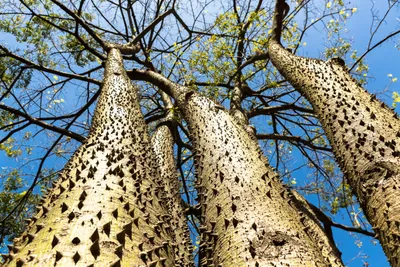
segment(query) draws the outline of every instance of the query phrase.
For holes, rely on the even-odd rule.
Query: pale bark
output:
[[[171,215],[171,230],[174,236],[175,244],[174,248],[175,260],[175,264],[178,266],[194,266],[194,263],[192,254],[193,250],[190,239],[187,219],[183,213],[184,209],[183,203],[180,192],[180,185],[176,168],[173,149],[174,141],[171,131],[169,127],[173,122],[171,113],[168,113],[167,117],[158,127],[152,137],[152,142],[161,172],[161,179],[160,184],[162,184],[166,193],[167,197],[166,201]],[[168,105],[166,109],[170,108]]]
[[[12,266],[170,266],[174,265],[174,248],[168,211],[162,199],[167,197],[157,179],[160,174],[137,98],[137,88],[132,86],[123,67],[121,53],[116,49],[110,49],[105,67],[104,82],[88,139],[74,154],[64,169],[57,183],[45,199],[37,214],[32,220],[26,232],[15,242],[15,246],[5,265]]]
[[[197,184],[199,200],[201,207],[201,229],[200,263],[204,266],[343,266],[338,257],[328,257],[319,250],[315,240],[307,234],[305,225],[301,223],[306,215],[297,211],[296,207],[291,205],[291,198],[289,192],[285,189],[277,178],[277,174],[270,168],[260,149],[243,128],[219,105],[185,88],[172,83],[157,73],[146,71],[137,71],[134,78],[144,79],[158,85],[174,97],[189,127],[192,141],[195,152],[195,161],[198,180]]]
[[[341,255],[335,244],[332,232],[331,226],[321,225],[320,217],[315,213],[313,209],[303,196],[296,192],[295,190],[287,189],[290,199],[293,203],[291,204],[293,208],[297,210],[301,216],[301,223],[305,226],[304,230],[312,239],[314,243],[327,262],[332,266],[342,266]],[[244,111],[241,106],[242,97],[242,92],[246,90],[242,88],[243,84],[241,85],[237,84],[232,93],[230,114],[248,133],[254,142],[256,147],[259,146],[254,127],[249,125],[249,121]],[[263,157],[266,165],[270,165],[265,157]],[[246,83],[244,86],[248,86]]]
[[[398,266],[400,262],[400,144],[400,122],[395,113],[360,86],[350,75],[341,59],[333,59],[326,61],[295,56],[283,48],[279,42],[279,38],[274,38],[269,45],[269,55],[273,64],[288,81],[301,93],[308,99],[313,106],[315,113],[318,117],[333,148],[334,153],[344,174],[354,193],[357,197],[366,216],[375,231],[392,266]],[[279,29],[274,29],[279,37]]]

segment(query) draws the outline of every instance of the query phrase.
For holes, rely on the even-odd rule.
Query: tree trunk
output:
[[[277,174],[267,165],[262,153],[245,130],[230,117],[226,111],[220,109],[212,101],[193,93],[185,103],[179,105],[189,126],[195,152],[196,169],[198,176],[198,193],[202,211],[203,225],[201,236],[201,243],[200,258],[203,265],[215,264],[225,266],[242,265],[269,266],[312,266],[329,265],[325,258],[320,254],[315,243],[306,233],[304,227],[301,223],[301,217],[296,209],[290,206],[290,197],[287,191],[277,179]],[[339,261],[333,264],[341,265]]]
[[[314,243],[328,263],[332,266],[343,265],[341,261],[341,254],[335,244],[332,231],[331,226],[324,222],[324,229],[321,224],[321,217],[316,214],[313,209],[303,196],[293,190],[288,189],[291,202],[292,200],[291,206],[299,212],[301,216],[301,223],[305,226],[304,230],[314,241]],[[241,106],[242,98],[242,92],[246,90],[241,86],[248,86],[246,83],[241,85],[237,84],[232,91],[232,97],[230,105],[231,107],[229,112],[236,122],[244,128],[254,142],[254,146],[258,147],[259,146],[254,127],[250,126],[247,116]],[[263,157],[267,166],[269,163],[265,157]]]
[[[269,47],[269,53],[272,63],[291,84],[311,102],[331,144],[336,157],[366,216],[375,231],[392,266],[399,266],[400,262],[400,158],[400,122],[394,112],[363,89],[348,73],[343,60],[335,58],[326,62],[319,60],[295,56],[283,48],[277,40],[271,40]]]
[[[198,183],[198,195],[201,206],[202,221],[201,229],[200,262],[201,266],[342,266],[341,260],[333,255],[323,255],[316,244],[322,240],[315,240],[307,234],[305,225],[301,223],[306,215],[290,205],[290,195],[277,178],[277,174],[270,168],[260,149],[243,128],[221,106],[191,91],[187,88],[176,85],[155,72],[147,71],[135,71],[132,77],[150,81],[166,91],[174,97],[188,124],[195,153],[195,160]]]
[[[9,266],[132,266],[174,266],[173,248],[174,248],[168,211],[162,200],[166,196],[156,178],[160,175],[151,145],[146,125],[140,111],[137,95],[137,88],[133,87],[124,69],[120,52],[116,49],[111,49],[106,63],[102,91],[95,113],[90,134],[87,140],[75,153],[67,164],[54,188],[50,192],[26,231],[16,242],[7,260]]]
[[[174,247],[175,259],[175,264],[178,266],[194,266],[192,253],[193,251],[190,239],[187,220],[183,213],[184,208],[180,193],[180,184],[177,175],[173,149],[174,144],[174,140],[169,127],[172,122],[170,112],[165,119],[156,130],[152,138],[152,143],[157,157],[161,172],[161,180],[160,182],[163,186],[167,196],[167,203],[171,216],[171,230],[173,233],[176,246]]]

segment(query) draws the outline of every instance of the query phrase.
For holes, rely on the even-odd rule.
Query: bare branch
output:
[[[34,118],[27,114],[11,107],[7,106],[3,104],[0,104],[0,109],[5,110],[11,113],[21,117],[27,120],[31,123],[39,126],[44,128],[70,137],[80,142],[84,142],[85,138],[78,134],[68,130],[67,129],[58,127],[44,122],[36,118]]]
[[[101,82],[95,79],[77,74],[72,73],[68,73],[53,69],[39,65],[33,62],[15,54],[8,50],[7,48],[0,44],[0,50],[2,50],[6,53],[0,56],[1,57],[7,56],[15,59],[25,64],[29,67],[42,71],[58,75],[59,76],[76,79],[79,80],[92,83],[99,85],[101,85]]]
[[[300,143],[305,145],[313,149],[331,152],[333,150],[330,148],[317,146],[311,141],[305,140],[298,136],[290,136],[275,134],[258,134],[256,135],[257,139],[263,140],[267,139],[268,140],[282,140],[292,142]]]
[[[254,117],[260,115],[270,115],[276,113],[280,111],[287,110],[294,110],[307,113],[313,114],[315,112],[311,109],[310,109],[298,106],[293,103],[293,104],[282,105],[280,106],[275,106],[265,107],[257,109],[250,110],[248,113],[249,118]]]

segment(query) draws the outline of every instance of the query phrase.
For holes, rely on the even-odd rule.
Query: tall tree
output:
[[[160,122],[152,137],[152,142],[161,173],[159,182],[166,193],[166,199],[169,210],[171,214],[170,222],[175,244],[174,250],[175,260],[175,264],[181,266],[194,266],[193,255],[193,249],[190,238],[188,226],[184,211],[185,209],[185,205],[181,197],[180,191],[181,185],[179,182],[174,157],[174,150],[173,152],[174,142],[173,133],[176,133],[174,125],[175,121],[173,117],[173,105],[169,98],[165,93],[161,92],[161,94],[167,114],[164,120]]]
[[[201,213],[200,264],[204,266],[215,265],[231,266],[235,264],[244,265],[249,264],[257,266],[342,266],[340,257],[333,243],[325,242],[324,237],[302,222],[310,220],[309,214],[301,212],[291,202],[288,190],[283,186],[263,155],[257,144],[245,130],[244,126],[231,117],[223,107],[183,86],[173,83],[158,73],[150,71],[132,71],[131,78],[147,80],[158,86],[174,98],[188,124],[195,154],[195,163],[198,180],[197,184]],[[318,247],[319,243],[324,243],[324,247]]]
[[[9,266],[40,265],[66,266],[80,264],[91,265],[95,263],[100,265],[121,266],[139,265],[144,263],[154,266],[159,263],[169,266],[174,264],[174,247],[168,209],[161,199],[167,197],[162,187],[160,178],[156,179],[160,174],[145,123],[141,114],[137,96],[137,87],[132,86],[123,66],[122,57],[118,49],[111,48],[108,53],[105,69],[104,80],[89,136],[67,164],[58,181],[43,202],[37,215],[33,217],[26,232],[16,241],[6,262]]]
[[[28,251],[41,239],[56,263],[90,264],[96,262],[106,265],[113,260],[116,265],[192,265],[193,261],[187,235],[186,215],[197,217],[190,228],[200,244],[198,257],[202,265],[281,265],[343,266],[332,235],[332,226],[374,236],[363,229],[340,226],[322,212],[356,204],[332,162],[333,156],[312,108],[271,66],[267,50],[273,1],[254,0],[221,2],[220,8],[211,8],[218,1],[105,1],[11,0],[0,4],[0,29],[13,35],[18,43],[0,44],[0,130],[6,135],[0,141],[0,149],[21,161],[26,154],[30,165],[37,168],[36,173],[24,192],[17,186],[12,187],[11,208],[0,210],[1,223],[24,216],[25,203],[40,185],[45,186],[57,170],[51,159],[68,158],[75,148],[84,143],[73,156],[53,189],[22,239],[16,241],[17,247],[10,246],[12,263],[28,261],[44,261],[43,257]],[[342,17],[343,0],[331,2],[337,9],[323,8],[314,21],[309,18],[315,10],[312,1],[293,1],[294,11],[290,13],[282,39],[295,51],[308,28],[331,16]],[[81,231],[90,231],[87,236],[49,235],[53,240],[47,241],[40,227],[51,225],[43,213],[61,217],[56,222]],[[304,165],[311,166],[317,175],[310,177],[291,177],[299,153],[305,156]],[[298,193],[318,194],[322,202],[314,206]],[[0,177],[6,177],[9,185],[20,181],[13,172],[7,177],[1,168]],[[303,11],[307,14],[302,27],[296,14]],[[104,241],[119,245],[116,249],[106,250]],[[119,66],[117,72],[109,69],[113,57]],[[21,148],[26,144],[35,151],[31,156]],[[79,208],[92,215],[93,219],[86,221]],[[89,206],[85,203],[98,199],[102,193],[108,196]],[[141,86],[139,95],[129,79]],[[0,235],[9,235],[11,230],[4,228]],[[174,163],[179,171],[181,185],[174,169]],[[162,91],[166,91],[174,104],[170,103]],[[98,107],[93,117],[94,105],[99,97]],[[107,93],[110,83],[117,90]],[[154,135],[150,144],[147,128]],[[102,209],[101,218],[95,216],[98,209]],[[96,174],[108,172],[105,179]],[[28,168],[16,166],[21,173]],[[124,67],[131,70],[126,78]],[[48,245],[55,240],[54,247]]]
[[[326,61],[295,56],[284,48],[281,44],[280,39],[285,9],[287,5],[284,0],[277,0],[274,21],[273,35],[269,44],[269,55],[274,65],[286,79],[310,101],[332,145],[336,158],[344,173],[346,178],[377,235],[392,266],[398,266],[400,262],[400,185],[400,159],[400,120],[394,112],[360,86],[358,82],[350,75],[342,59],[336,58]]]

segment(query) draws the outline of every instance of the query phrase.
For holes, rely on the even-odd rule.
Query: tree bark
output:
[[[295,206],[291,206],[291,196],[278,179],[276,174],[270,167],[258,146],[241,126],[219,105],[185,87],[173,83],[157,73],[149,71],[136,71],[132,77],[149,81],[157,85],[174,97],[189,127],[195,154],[195,162],[198,181],[197,185],[199,201],[201,205],[201,226],[200,265],[205,266],[342,266],[340,258],[330,255],[323,255],[316,244],[319,240],[315,240],[307,234],[307,227],[301,223],[306,215],[298,211]]]
[[[384,104],[367,92],[351,77],[346,68],[343,60],[336,58],[326,61],[295,56],[283,48],[278,40],[271,40],[269,44],[269,53],[271,61],[284,77],[302,94],[310,101],[330,141],[337,160],[344,174],[354,193],[357,197],[366,216],[375,231],[392,266],[399,266],[400,262],[400,158],[400,122],[395,113]]]
[[[124,69],[120,52],[116,49],[110,49],[105,67],[104,82],[88,139],[75,153],[65,167],[58,181],[45,199],[37,214],[32,220],[26,232],[17,240],[8,257],[6,266],[131,266],[174,266],[174,243],[168,210],[162,200],[167,197],[159,183],[160,179],[154,179],[160,175],[145,123],[141,113],[137,95],[137,88],[132,85]]]
[[[200,260],[202,264],[206,266],[210,264],[226,266],[238,265],[273,266],[310,266],[329,265],[325,258],[320,254],[315,243],[307,234],[304,227],[301,223],[301,217],[295,208],[290,205],[290,197],[287,191],[277,179],[277,175],[266,163],[262,153],[248,134],[227,112],[219,108],[211,101],[194,93],[183,103],[179,105],[188,123],[195,152],[196,169],[198,176],[198,193],[202,211],[203,225],[201,236]],[[340,260],[333,264],[340,265]]]
[[[174,141],[170,127],[173,121],[169,112],[166,118],[158,127],[152,137],[152,142],[161,172],[161,180],[160,182],[163,186],[167,196],[167,204],[171,217],[171,230],[173,234],[176,245],[174,246],[175,262],[176,266],[194,266],[194,263],[192,254],[193,250],[189,234],[188,223],[183,211],[184,211],[183,200],[181,199],[179,179],[177,175],[173,149]],[[170,108],[168,105],[166,109]]]
[[[301,216],[301,223],[305,226],[304,230],[314,241],[314,243],[327,262],[332,266],[343,266],[341,259],[341,253],[337,248],[334,241],[331,225],[327,226],[324,222],[324,228],[321,224],[320,217],[315,213],[313,209],[303,196],[298,193],[294,190],[288,189],[288,194],[292,202],[291,206],[298,211]],[[229,112],[236,122],[244,128],[254,142],[256,147],[259,146],[254,127],[249,125],[249,121],[244,111],[241,107],[242,97],[242,92],[245,90],[237,83],[232,92],[231,107]],[[270,165],[265,157],[263,157],[266,165]],[[247,87],[247,84],[243,85]]]

